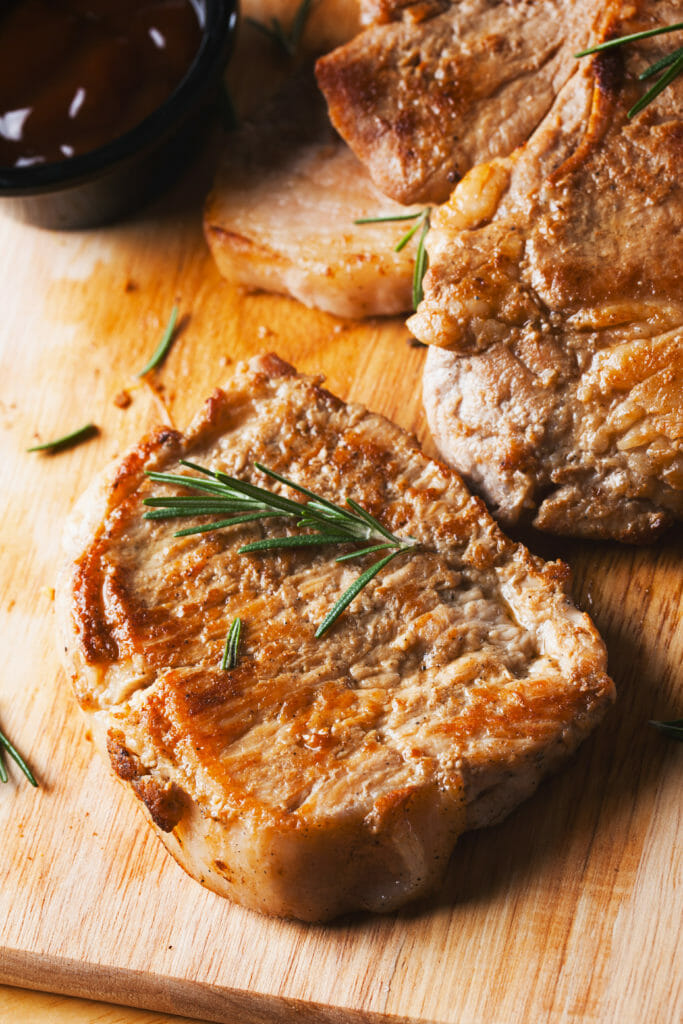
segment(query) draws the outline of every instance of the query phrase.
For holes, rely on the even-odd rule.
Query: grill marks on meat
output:
[[[250,289],[289,294],[307,305],[341,316],[358,318],[409,311],[412,303],[412,277],[417,239],[397,254],[393,248],[405,227],[394,223],[354,225],[354,219],[412,212],[381,195],[364,168],[331,128],[323,100],[309,75],[294,80],[255,120],[231,137],[204,212],[205,234],[222,276]]]
[[[525,141],[546,114],[560,89],[576,68],[570,55],[584,44],[594,25],[603,18],[604,7],[584,0],[515,0],[508,2],[485,0],[433,3],[385,3],[369,5],[365,13],[378,22],[345,45],[320,59],[316,67],[318,81],[328,103],[332,123],[367,167],[381,191],[404,204],[445,201],[457,181],[473,166],[506,154]]]
[[[632,541],[649,540],[683,515],[683,193],[679,171],[683,163],[683,82],[680,78],[638,117],[628,122],[626,112],[643,90],[636,75],[668,50],[659,38],[642,42],[610,58],[603,57],[573,76],[541,127],[518,153],[472,170],[434,217],[428,244],[431,268],[424,281],[425,301],[408,323],[418,339],[453,351],[429,354],[425,375],[425,403],[431,428],[442,453],[479,488],[508,524],[530,518],[540,529]],[[674,4],[641,4],[639,18],[613,24],[616,35],[674,20]]]
[[[143,499],[154,489],[134,456],[85,496],[73,519],[67,544],[70,562],[58,595],[71,675],[100,742],[107,745],[114,769],[146,805],[170,852],[205,886],[265,913],[319,920],[353,909],[391,910],[438,885],[459,832],[500,819],[570,753],[600,718],[613,695],[602,644],[588,618],[574,609],[565,594],[567,571],[560,563],[544,564],[505,537],[453,471],[424,457],[412,439],[384,419],[342,402],[270,355],[241,368],[228,388],[215,394],[184,436],[161,433],[138,448],[149,467],[178,472],[180,456],[256,481],[256,459],[338,502],[352,495],[393,531],[418,538],[422,548],[415,556],[398,558],[363,591],[323,640],[314,640],[314,628],[359,568],[336,563],[327,551],[240,556],[238,546],[261,535],[262,526],[251,524],[186,538],[174,538],[175,522],[143,520]],[[219,668],[227,628],[237,613],[245,622],[238,666],[228,672]],[[97,636],[112,638],[95,652],[87,640],[95,618]]]

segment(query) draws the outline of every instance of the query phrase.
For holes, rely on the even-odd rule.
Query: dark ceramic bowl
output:
[[[196,149],[205,129],[231,51],[236,29],[238,0],[197,0],[205,17],[199,49],[185,76],[163,104],[133,129],[90,152],[57,162],[20,167],[0,167],[0,208],[18,219],[51,229],[84,228],[110,222],[130,212],[170,184]]]

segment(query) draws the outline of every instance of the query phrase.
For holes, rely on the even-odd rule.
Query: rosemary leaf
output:
[[[665,72],[633,107],[628,111],[627,117],[632,118],[643,109],[663,91],[683,70],[683,54],[682,52],[667,72]]]
[[[31,770],[26,762],[18,751],[6,736],[0,731],[0,748],[4,748],[9,755],[15,762],[21,770],[27,779],[35,788],[39,786]],[[7,774],[3,764],[3,769],[1,777],[3,782],[7,782]]]
[[[667,67],[678,59],[683,53],[683,47],[682,47],[661,58],[652,64],[638,75],[639,80],[643,81]]]
[[[347,501],[348,506],[372,528],[376,530],[390,542],[396,542],[396,538],[374,517],[353,500],[349,498]]]
[[[659,721],[651,720],[648,724],[654,727],[667,736],[679,741],[683,741],[683,719],[668,721]]]
[[[157,508],[144,514],[145,520],[163,520],[171,518],[182,517],[188,518],[203,514],[214,514],[233,510],[222,507],[210,513],[206,512],[198,512],[194,509],[188,509],[173,505],[169,505],[169,507]],[[272,517],[275,513],[268,511],[255,509],[251,506],[242,506],[251,510],[243,514],[248,517],[243,519],[241,514],[234,514],[231,519],[223,521],[225,526],[230,525],[235,522],[244,521],[244,522],[253,520],[251,519]]]
[[[230,670],[236,667],[238,656],[238,650],[241,632],[242,622],[239,616],[233,620],[227,636],[221,664],[221,670]]]
[[[44,451],[51,453],[55,453],[74,446],[87,440],[95,436],[99,433],[99,428],[93,423],[88,423],[78,429],[51,441],[32,446],[27,449],[27,452]]]
[[[423,298],[423,279],[428,266],[428,257],[425,244],[427,234],[430,228],[430,217],[431,207],[425,211],[423,220],[422,229],[418,243],[418,248],[414,268],[412,290],[413,306],[416,310]]]
[[[275,18],[271,18],[271,25],[269,26],[251,17],[246,17],[245,21],[258,31],[267,36],[280,47],[290,56],[288,46],[285,34],[279,19]]]
[[[321,533],[317,534],[307,534],[270,538],[264,539],[244,545],[238,549],[238,553],[246,553],[285,548],[294,548],[330,544],[349,543],[349,538],[342,534]]]
[[[313,0],[302,0],[295,14],[288,32],[284,28],[278,17],[271,18],[270,26],[266,25],[251,17],[244,19],[256,29],[270,38],[276,45],[280,47],[289,58],[294,58],[299,50],[309,15],[313,4]]]
[[[413,220],[424,215],[424,210],[420,210],[413,213],[382,216],[376,217],[358,218],[353,221],[354,225],[358,225],[391,222],[397,222],[409,220]]]
[[[269,505],[288,515],[300,515],[303,509],[301,504],[247,482],[239,480],[217,471],[212,471],[186,460],[180,460],[182,464],[210,475],[238,493],[260,501],[266,496]],[[192,486],[192,479],[187,477],[178,477],[177,479],[182,482],[184,486]],[[290,484],[300,490],[294,483]]]
[[[142,377],[152,370],[157,368],[163,361],[168,353],[172,343],[178,315],[178,306],[174,305],[167,325],[159,344],[148,362],[138,374],[137,377]]]
[[[391,546],[388,542],[383,544],[377,544],[345,554],[336,558],[335,561],[339,563],[371,553],[381,550],[385,550]]]
[[[0,783],[8,783],[8,775],[4,763],[3,759],[0,753]]]
[[[620,37],[586,49],[574,54],[574,58],[579,58],[621,46],[627,43],[683,29],[683,22],[677,23]]]
[[[318,507],[327,509],[332,512],[339,514],[343,514],[343,510],[340,510],[335,504],[305,487],[281,475],[269,468],[258,462],[253,463],[257,469],[268,476],[292,488],[311,499],[309,507]]]
[[[256,521],[265,518],[271,517],[273,513],[267,512],[255,512],[242,515],[234,516],[229,519],[214,521],[194,527],[188,527],[180,530],[174,533],[174,537],[182,537],[209,532],[239,524]],[[145,517],[150,518],[151,514]]]
[[[375,563],[361,574],[348,588],[337,601],[327,614],[316,630],[315,639],[322,637],[346,608],[360,592],[392,559],[411,548],[402,546],[387,555]]]
[[[302,0],[295,14],[289,34],[289,39],[291,50],[292,57],[298,52],[303,36],[308,18],[310,14],[313,0]]]
[[[153,471],[147,471],[146,475],[155,482],[177,484],[181,478],[185,487],[184,481],[190,480],[191,488],[193,489],[206,491],[223,495],[225,491],[225,485],[221,484],[217,481],[192,478],[182,478],[177,475],[171,474],[161,473]]]
[[[402,237],[394,247],[394,251],[398,253],[404,248],[413,237],[419,229],[421,225],[421,221],[418,220]]]
[[[222,512],[226,510],[226,503],[230,499],[209,498],[205,497],[184,495],[179,495],[171,497],[151,497],[143,500],[143,505],[151,507],[173,507],[181,511],[188,509],[195,514],[202,514],[201,510],[205,508],[207,513]],[[242,507],[246,507],[248,503],[239,500],[238,504]]]

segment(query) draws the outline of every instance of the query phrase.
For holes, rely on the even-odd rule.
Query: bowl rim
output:
[[[197,94],[208,79],[223,66],[226,55],[226,44],[234,39],[238,16],[238,0],[188,0],[194,9],[203,8],[204,23],[200,25],[201,37],[198,49],[185,74],[163,103],[131,129],[107,143],[87,152],[63,160],[18,167],[0,167],[0,195],[29,195],[73,186],[98,175],[158,144],[194,106]]]

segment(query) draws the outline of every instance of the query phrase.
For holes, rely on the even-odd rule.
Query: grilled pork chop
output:
[[[683,515],[683,123],[683,77],[679,78],[636,118],[627,119],[627,111],[644,90],[636,75],[672,48],[659,36],[582,66],[569,82],[543,124],[519,152],[471,171],[435,216],[428,240],[430,268],[424,283],[425,300],[408,323],[418,339],[453,351],[430,353],[425,370],[425,404],[431,429],[442,453],[485,495],[505,523],[529,520],[543,530],[628,541],[648,541]],[[636,18],[616,20],[609,29],[616,36],[672,22],[678,12],[674,2],[640,3]]]
[[[340,316],[357,318],[402,313],[412,308],[412,278],[417,238],[398,252],[393,249],[404,229],[395,223],[353,224],[357,218],[399,215],[412,211],[382,196],[365,169],[331,128],[323,100],[310,76],[294,78],[284,90],[237,134],[230,136],[204,214],[205,234],[219,269],[225,277],[249,289],[289,294],[305,304]]]
[[[370,0],[364,13],[376,22],[345,45],[320,59],[316,67],[318,81],[328,103],[332,123],[369,171],[381,191],[404,204],[443,202],[464,173],[475,165],[508,153],[525,141],[549,109],[558,92],[575,68],[571,55],[584,44],[593,27],[603,21],[606,5],[587,0],[396,0]]]
[[[68,563],[59,596],[69,675],[115,771],[141,800],[170,852],[202,884],[249,907],[266,913],[319,921],[356,908],[390,911],[439,884],[459,832],[500,820],[578,745],[602,715],[613,696],[602,644],[588,617],[574,609],[565,592],[568,570],[559,563],[545,564],[506,538],[453,471],[424,457],[413,440],[393,424],[356,406],[346,405],[272,355],[242,366],[230,385],[214,393],[185,436],[165,428],[143,441],[80,502],[67,534]],[[175,522],[143,520],[143,499],[161,487],[145,478],[145,468],[177,473],[180,457],[263,484],[255,460],[339,503],[352,496],[394,532],[418,540],[417,552],[400,556],[365,588],[322,639],[313,638],[317,624],[360,568],[333,560],[339,549],[239,555],[238,547],[261,536],[263,527],[248,524],[177,539]],[[236,614],[244,620],[244,638],[236,668],[220,669],[225,633]]]

